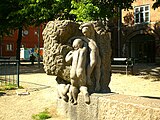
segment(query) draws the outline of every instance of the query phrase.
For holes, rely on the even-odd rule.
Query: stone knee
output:
[[[88,104],[90,103],[90,100],[88,90],[86,86],[81,86],[80,88],[80,92],[82,92],[82,95],[83,93],[85,103]]]
[[[76,70],[76,74],[78,78],[82,78],[84,73],[83,71],[85,70],[79,68],[79,69]]]
[[[90,63],[90,67],[92,67],[96,65],[96,60],[91,60]]]
[[[65,100],[63,101],[68,101],[67,93],[69,90],[70,85],[68,84],[69,85],[62,84],[58,84],[57,88],[58,96],[59,98]]]
[[[80,92],[82,92],[82,94],[88,93],[88,88],[85,86],[81,86],[80,88]]]
[[[76,105],[77,103],[77,99],[79,91],[77,87],[73,86],[72,85],[71,91],[73,99],[73,104]]]

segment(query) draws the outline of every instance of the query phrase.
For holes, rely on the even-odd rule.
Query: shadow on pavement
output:
[[[156,79],[152,82],[155,82],[160,81],[160,65],[158,65],[154,63],[136,63],[135,65],[134,63],[133,70],[133,75],[148,75],[144,78],[147,79],[149,78],[147,77],[153,77]],[[126,74],[125,68],[116,68],[116,70],[114,69],[113,68],[112,73],[117,73]],[[127,72],[131,75],[132,75],[130,70]]]
[[[0,92],[0,96],[2,96],[6,94],[5,92]]]
[[[20,74],[34,73],[45,73],[44,69],[43,68],[43,64],[41,63],[40,65],[36,64],[33,65],[29,64],[21,64],[20,67]]]
[[[153,99],[160,99],[160,97],[156,97],[148,96],[139,96],[141,97]]]
[[[155,82],[160,81],[160,66],[155,64],[156,63],[137,63],[136,65],[135,63],[134,70],[134,74],[137,75],[150,75],[144,79],[148,79],[149,76],[152,77],[156,78],[155,81],[152,82],[154,82],[157,81]]]
[[[27,88],[29,91],[30,92],[37,91],[49,88],[51,88],[51,86],[40,84],[31,82],[21,81],[21,83],[24,83],[28,85],[28,86],[32,86]]]

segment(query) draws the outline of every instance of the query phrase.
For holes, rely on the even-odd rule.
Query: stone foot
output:
[[[89,94],[87,92],[84,96],[85,103],[87,104],[91,103],[90,102]]]
[[[66,102],[68,102],[68,97],[67,96],[63,96],[62,99]]]
[[[74,100],[73,105],[77,105],[77,101],[75,101]]]

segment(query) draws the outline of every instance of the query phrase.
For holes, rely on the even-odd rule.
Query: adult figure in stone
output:
[[[97,93],[100,89],[100,81],[101,73],[100,69],[101,63],[101,59],[99,53],[99,49],[95,41],[95,31],[92,23],[85,23],[81,25],[80,28],[81,29],[83,34],[87,39],[83,39],[87,42],[89,49],[89,55],[90,53],[89,58],[90,56],[89,61],[89,63],[87,67],[87,81],[89,85],[93,85],[92,84],[91,78],[90,78],[93,71],[94,71],[94,75],[96,80],[96,85],[95,90]]]

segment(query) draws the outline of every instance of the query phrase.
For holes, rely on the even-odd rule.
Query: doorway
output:
[[[155,38],[153,36],[149,35],[141,34],[137,34],[139,35],[136,35],[129,40],[129,56],[135,58],[136,62],[143,63],[154,63],[155,61]]]

